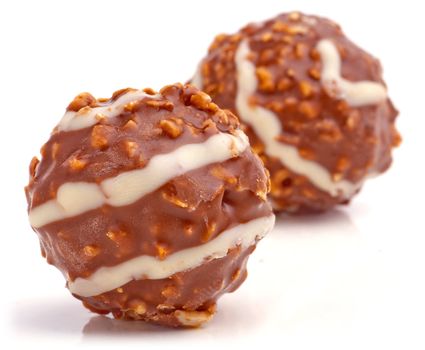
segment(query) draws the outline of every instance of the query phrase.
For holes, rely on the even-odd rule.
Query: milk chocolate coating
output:
[[[296,147],[300,156],[319,164],[329,171],[335,181],[346,180],[359,184],[369,175],[374,175],[384,172],[391,164],[391,148],[400,144],[400,137],[393,124],[398,113],[389,98],[376,104],[371,104],[359,107],[351,107],[346,101],[330,96],[325,90],[320,80],[322,67],[321,58],[316,48],[320,39],[329,39],[337,46],[341,60],[341,76],[352,82],[367,80],[384,84],[380,62],[347,39],[339,26],[330,20],[296,12],[283,14],[259,24],[249,24],[234,35],[218,35],[210,46],[207,56],[201,61],[199,74],[202,79],[202,89],[209,94],[217,104],[238,114],[235,101],[238,89],[236,73],[235,54],[241,42],[248,41],[251,53],[249,59],[255,65],[258,84],[255,94],[250,97],[249,104],[266,108],[276,114],[280,121],[283,130],[277,141]],[[346,203],[351,199],[343,196],[333,196],[317,187],[305,177],[290,170],[278,159],[268,155],[263,142],[247,122],[245,127],[253,149],[260,155],[271,174],[271,198],[276,210],[282,210],[291,212],[324,211],[337,204]],[[243,123],[243,115],[239,115]]]
[[[248,148],[239,155],[226,161],[201,167],[174,178],[159,188],[145,195],[132,204],[121,206],[104,205],[75,216],[49,223],[34,229],[39,236],[42,253],[49,263],[59,268],[70,281],[91,276],[100,267],[114,266],[135,257],[146,255],[160,259],[186,248],[199,246],[215,238],[225,230],[257,218],[270,215],[271,209],[265,198],[269,188],[269,175],[257,155]],[[94,126],[72,131],[65,131],[55,128],[49,140],[42,148],[40,161],[34,158],[30,166],[30,181],[25,189],[29,211],[56,197],[58,188],[65,183],[82,181],[96,184],[127,171],[144,168],[154,156],[170,152],[183,145],[202,143],[220,132],[233,134],[239,127],[239,121],[230,112],[219,109],[206,94],[189,85],[176,84],[164,87],[154,98],[147,97],[128,105],[122,113],[113,118],[101,118]],[[119,288],[91,297],[76,296],[91,310],[103,314],[112,312],[115,318],[141,319],[169,326],[183,326],[178,313],[200,312],[201,318],[213,314],[216,300],[222,293],[235,290],[246,277],[245,263],[254,246],[245,249],[233,248],[225,257],[209,261],[194,269],[177,273],[165,279],[153,280],[134,280]],[[109,105],[131,89],[117,91],[110,99],[97,99],[86,93],[77,96],[67,109],[77,111],[87,106],[92,107]],[[146,89],[152,96],[155,92]]]
[[[222,294],[236,290],[243,282],[247,276],[246,265],[249,254],[254,250],[254,246],[242,251],[236,248],[230,251],[226,257],[209,261],[202,265],[189,271],[177,273],[167,279],[151,280],[133,280],[120,288],[94,297],[83,298],[75,296],[83,301],[84,305],[91,310],[100,314],[112,313],[116,319],[141,320],[177,327],[182,325],[176,317],[175,312],[196,310],[202,317],[209,318],[214,314],[216,307],[215,302]]]

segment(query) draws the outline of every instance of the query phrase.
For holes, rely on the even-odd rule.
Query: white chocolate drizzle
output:
[[[77,112],[73,111],[67,111],[62,118],[58,125],[58,131],[69,131],[83,129],[95,125],[102,118],[114,118],[123,112],[126,105],[134,101],[140,100],[144,98],[157,99],[159,95],[150,95],[141,90],[130,90],[109,105],[91,108],[89,107],[84,107]]]
[[[246,40],[241,42],[237,50],[235,57],[238,90],[236,97],[236,107],[239,117],[250,125],[264,144],[267,154],[278,159],[288,168],[294,172],[304,176],[310,180],[315,186],[333,196],[341,195],[345,197],[350,197],[362,184],[355,184],[346,180],[334,181],[333,180],[329,171],[319,163],[305,159],[300,156],[296,147],[277,141],[277,137],[282,133],[282,127],[281,122],[276,114],[269,110],[260,106],[251,106],[248,102],[249,98],[257,91],[257,80],[255,70],[255,65],[247,58],[250,53],[249,43]]]
[[[169,153],[154,156],[144,168],[124,172],[114,177],[106,179],[99,184],[83,182],[71,182],[61,185],[58,190],[56,198],[48,201],[32,209],[29,214],[30,223],[33,227],[37,228],[52,222],[78,215],[106,204],[113,206],[124,206],[134,203],[146,194],[154,191],[170,180],[187,172],[213,163],[220,162],[236,157],[249,147],[248,137],[241,131],[237,130],[234,135],[223,133],[219,133],[211,136],[203,143],[183,145]]]
[[[120,287],[133,280],[144,279],[161,279],[166,278],[176,273],[193,269],[208,261],[220,258],[225,257],[230,249],[240,246],[244,249],[254,244],[268,233],[273,228],[276,216],[272,215],[255,219],[243,224],[240,224],[222,232],[216,237],[210,241],[198,246],[184,249],[171,254],[162,261],[152,256],[142,255],[111,267],[100,267],[89,278],[78,278],[73,281],[68,281],[68,287],[71,292],[82,297],[88,297],[97,295],[114,289]]]
[[[321,82],[326,92],[332,97],[345,100],[351,107],[359,107],[378,103],[385,100],[387,97],[387,92],[385,87],[381,83],[370,81],[366,81],[352,82],[345,79],[341,76],[341,59],[338,51],[334,43],[328,39],[321,39],[316,47],[321,57],[322,66],[321,77]]]

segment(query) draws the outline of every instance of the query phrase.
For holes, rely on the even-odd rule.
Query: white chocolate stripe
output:
[[[170,180],[187,172],[207,165],[228,160],[241,154],[249,145],[247,137],[243,132],[238,130],[235,135],[224,133],[215,134],[202,143],[184,145],[169,153],[154,156],[144,168],[121,173],[120,175],[105,180],[99,184],[82,182],[72,182],[61,185],[58,190],[56,198],[48,201],[32,209],[29,215],[31,225],[36,228],[52,222],[78,215],[106,204],[113,206],[124,206],[133,203],[141,198],[146,194],[152,192]]]
[[[88,297],[100,294],[114,289],[120,287],[133,280],[144,279],[161,279],[166,278],[176,273],[192,269],[197,267],[208,261],[226,256],[229,250],[237,246],[247,248],[266,235],[274,226],[275,217],[273,214],[269,216],[255,219],[246,223],[238,225],[222,232],[216,237],[210,241],[202,245],[181,250],[168,256],[163,261],[151,256],[143,255],[124,262],[112,267],[102,267],[97,270],[88,278],[78,278],[72,282],[68,282],[68,287],[71,292],[83,297]]]
[[[255,65],[247,58],[250,53],[249,45],[247,41],[242,41],[236,53],[235,59],[237,74],[237,83],[238,89],[236,99],[236,108],[241,119],[250,124],[254,131],[264,144],[268,155],[278,158],[287,168],[298,174],[305,176],[317,187],[333,196],[337,196],[341,194],[348,197],[359,188],[362,184],[355,184],[345,180],[334,182],[329,171],[319,163],[305,159],[300,156],[296,147],[279,142],[275,139],[282,133],[282,125],[277,115],[271,111],[262,107],[249,105],[248,100],[256,91],[257,87],[257,80],[255,70]]]
[[[387,92],[385,86],[377,82],[367,81],[352,82],[345,79],[341,76],[341,59],[338,51],[334,43],[330,40],[326,39],[321,39],[316,47],[321,57],[322,65],[321,78],[321,82],[328,94],[336,98],[345,100],[351,107],[359,107],[379,103],[387,98]]]
[[[131,90],[121,96],[115,101],[109,105],[100,107],[93,107],[95,108],[86,107],[81,109],[77,112],[73,111],[67,111],[59,123],[57,128],[61,131],[71,131],[86,128],[94,125],[99,121],[99,117],[110,118],[114,118],[123,112],[125,107],[128,103],[146,98],[156,99],[160,95],[150,95],[140,90]]]

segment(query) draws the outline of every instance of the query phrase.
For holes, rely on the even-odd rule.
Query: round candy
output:
[[[217,104],[234,112],[244,124],[254,150],[260,155],[271,174],[271,200],[275,209],[291,212],[322,211],[341,203],[346,203],[358,192],[365,180],[384,172],[391,164],[391,149],[400,143],[400,137],[394,126],[397,111],[388,97],[379,61],[347,39],[339,26],[330,20],[296,12],[281,15],[261,23],[249,24],[234,35],[218,35],[210,47],[208,54],[201,62],[192,83],[207,92]]]
[[[221,110],[206,94],[193,87],[176,84],[164,87],[158,94],[150,89],[140,90],[126,89],[115,92],[111,99],[96,99],[88,93],[81,94],[72,101],[62,119],[41,151],[41,160],[34,158],[30,166],[30,181],[26,189],[30,221],[40,240],[42,255],[63,272],[69,289],[88,309],[101,314],[111,313],[115,318],[144,320],[170,326],[198,326],[209,320],[214,313],[216,301],[223,293],[235,291],[246,277],[246,261],[258,242],[274,225],[274,217],[266,198],[269,190],[268,174],[259,158],[250,149],[247,136],[240,130],[237,118],[229,112]]]

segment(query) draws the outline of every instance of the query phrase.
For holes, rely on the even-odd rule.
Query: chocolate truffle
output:
[[[252,146],[260,156],[271,173],[271,201],[275,209],[290,212],[322,211],[341,203],[347,203],[359,190],[366,179],[384,172],[391,164],[391,149],[399,144],[400,138],[393,124],[398,113],[387,95],[387,89],[382,79],[382,70],[379,61],[348,40],[339,26],[330,20],[295,12],[281,15],[265,22],[247,25],[234,35],[218,35],[211,45],[208,54],[200,63],[192,83],[209,94],[217,104],[234,112],[244,124]]]
[[[195,327],[209,320],[215,312],[216,301],[223,293],[235,291],[246,277],[246,262],[259,240],[274,226],[274,216],[267,200],[269,177],[259,157],[251,151],[247,136],[240,130],[238,120],[232,113],[220,109],[208,95],[191,86],[176,84],[164,87],[161,91],[126,89],[115,92],[111,99],[96,99],[88,93],[81,94],[72,101],[62,119],[41,151],[41,161],[34,157],[30,166],[30,181],[26,189],[30,222],[40,240],[42,255],[64,273],[69,290],[89,309],[100,314],[112,313],[115,318],[147,321],[165,325]]]

